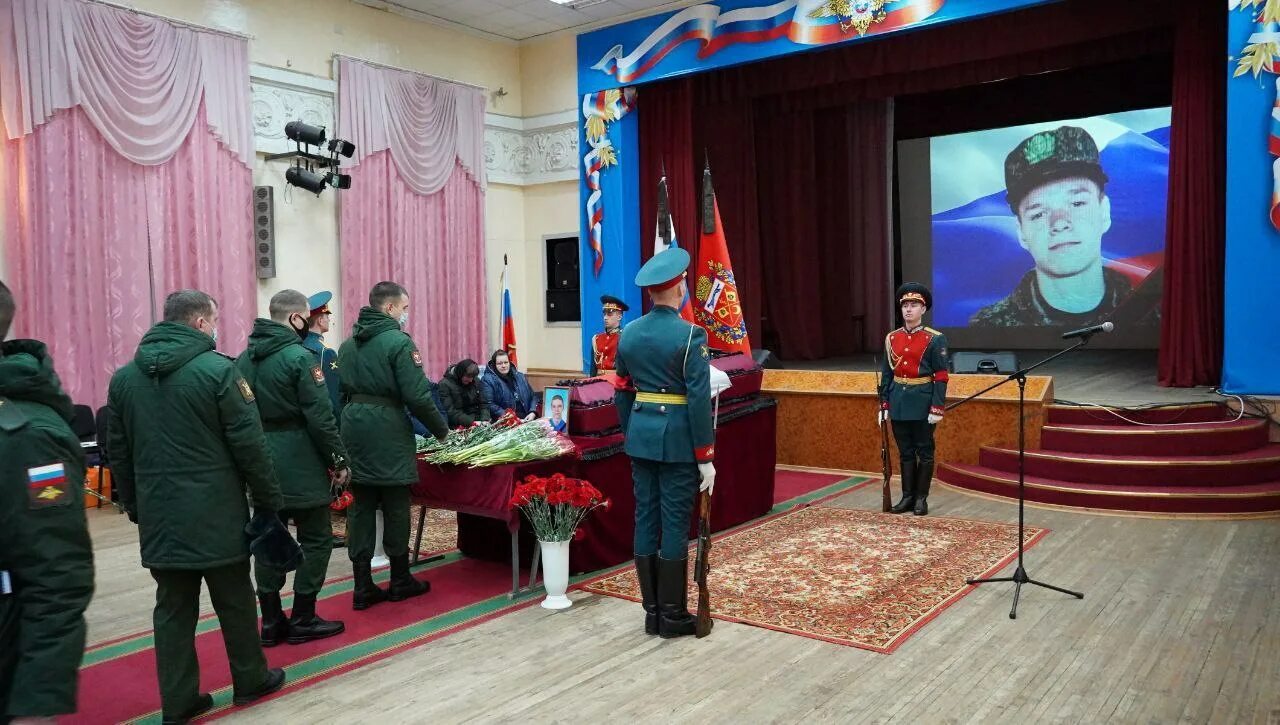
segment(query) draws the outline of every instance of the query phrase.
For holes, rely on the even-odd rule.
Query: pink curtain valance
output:
[[[355,144],[357,150],[352,162],[357,165],[365,158],[387,149],[402,180],[417,194],[430,195],[442,190],[457,165],[479,186],[484,186],[483,140],[484,96],[480,89],[449,82],[412,72],[377,66],[347,57],[339,57],[339,127],[337,135]]]
[[[0,110],[9,140],[31,134],[60,110],[79,106],[106,142],[124,157],[143,166],[166,163],[181,148],[195,122],[203,100],[208,126],[214,136],[246,166],[251,166],[254,152],[250,107],[247,39],[178,26],[157,18],[83,0],[0,0]]]

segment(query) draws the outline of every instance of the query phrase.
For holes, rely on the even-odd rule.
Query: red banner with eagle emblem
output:
[[[712,183],[711,171],[708,164],[704,170],[701,214],[702,220],[698,259],[692,284],[696,300],[693,306],[695,321],[707,331],[709,347],[751,355],[750,344],[741,306],[741,300],[734,276]]]

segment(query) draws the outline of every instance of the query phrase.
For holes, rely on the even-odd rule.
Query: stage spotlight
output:
[[[350,175],[334,173],[327,173],[325,179],[328,184],[338,189],[349,189],[351,186],[351,179]]]
[[[327,149],[330,153],[339,154],[344,157],[349,158],[353,156],[355,149],[354,143],[339,139],[334,139],[329,141]]]
[[[298,166],[293,166],[286,170],[285,177],[287,183],[318,195],[328,186],[328,179],[332,174],[321,175]]]
[[[291,140],[308,145],[320,146],[324,144],[326,136],[326,132],[324,127],[317,127],[306,124],[300,121],[293,121],[286,124],[285,131],[287,137]]]

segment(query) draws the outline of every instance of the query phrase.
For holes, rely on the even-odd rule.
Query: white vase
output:
[[[547,595],[541,603],[542,608],[557,610],[568,608],[573,604],[565,594],[568,586],[569,572],[569,541],[540,541],[544,585]]]

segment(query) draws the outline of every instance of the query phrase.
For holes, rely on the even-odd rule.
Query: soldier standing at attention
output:
[[[417,481],[414,434],[405,407],[441,441],[450,432],[432,397],[431,385],[422,371],[422,359],[415,343],[403,329],[408,320],[409,296],[405,288],[395,282],[380,282],[370,290],[369,306],[362,308],[349,338],[341,345],[338,357],[344,401],[340,433],[352,460],[352,504],[348,510],[348,552],[354,568],[353,610],[362,610],[385,600],[398,601],[426,593],[431,588],[427,581],[414,579],[408,568],[410,486]],[[371,561],[375,546],[375,513],[380,506],[384,514],[384,549],[390,560],[391,576],[389,592],[377,587],[372,580]]]
[[[142,562],[158,585],[153,623],[156,661],[164,722],[185,722],[212,708],[212,696],[199,692],[199,667],[195,645],[201,584],[207,584],[228,655],[236,705],[248,704],[281,688],[286,677],[282,668],[269,669],[260,641],[245,529],[249,519],[246,483],[256,513],[280,511],[282,498],[265,440],[254,393],[231,360],[215,351],[219,308],[210,296],[195,289],[171,293],[165,300],[164,319],[144,335],[131,362],[115,372],[109,387],[110,422],[108,451],[121,505],[139,528]]]
[[[615,362],[622,325],[623,313],[630,309],[623,300],[611,295],[602,295],[601,298],[604,332],[593,335],[592,340],[593,358],[590,372],[593,376],[608,372],[614,372],[616,366]]]
[[[79,488],[85,474],[84,453],[69,425],[73,415],[72,402],[62,390],[44,343],[32,340],[0,342],[0,722],[37,722],[76,711],[78,670],[85,645],[86,627],[83,615],[94,590],[93,555]],[[13,297],[7,286],[0,282],[0,341],[5,339],[16,311]]]
[[[296,290],[283,290],[272,297],[269,308],[271,319],[256,319],[247,350],[237,359],[237,368],[254,390],[270,454],[281,483],[284,507],[280,512],[281,521],[294,520],[304,557],[294,577],[294,605],[291,618],[285,619],[280,596],[286,573],[258,561],[255,567],[258,597],[262,613],[261,640],[263,646],[274,646],[285,640],[294,645],[344,632],[343,622],[325,620],[316,614],[316,598],[323,584],[333,546],[330,512],[331,485],[344,486],[350,476],[345,449],[341,441],[319,362],[301,343],[307,333],[308,299]]]
[[[888,334],[885,340],[885,355],[878,392],[881,406],[877,422],[890,419],[900,456],[902,487],[902,498],[889,511],[900,514],[914,509],[914,514],[921,516],[928,514],[927,500],[934,468],[934,429],[942,419],[949,376],[946,338],[939,331],[923,326],[923,315],[932,305],[931,292],[923,285],[909,281],[902,285],[897,293],[904,325]]]
[[[306,320],[307,327],[303,342],[304,347],[313,353],[322,371],[335,418],[340,417],[340,381],[336,351],[326,346],[323,337],[330,329],[332,313],[329,306],[333,296],[330,291],[321,291],[309,297],[307,303],[309,308]]]
[[[695,497],[700,490],[712,492],[715,477],[709,358],[706,331],[683,320],[677,311],[685,294],[685,274],[691,258],[685,250],[673,247],[654,256],[639,270],[634,283],[648,291],[654,305],[648,314],[629,324],[621,334],[617,355],[618,391],[614,397],[625,439],[625,452],[631,457],[636,508],[634,551],[645,616],[645,632],[668,638],[694,634],[696,621],[687,608],[688,534]]]

